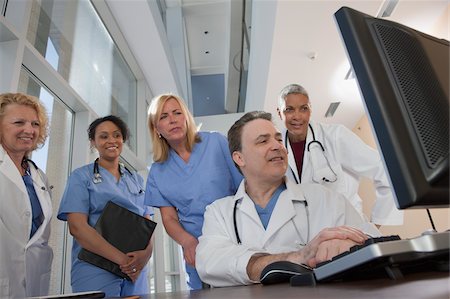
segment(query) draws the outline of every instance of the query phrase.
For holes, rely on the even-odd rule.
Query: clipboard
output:
[[[146,249],[157,223],[133,212],[109,200],[94,227],[99,234],[112,245],[124,253]],[[79,259],[101,268],[128,280],[132,280],[128,276],[121,271],[119,265],[101,256],[82,248],[78,255]]]

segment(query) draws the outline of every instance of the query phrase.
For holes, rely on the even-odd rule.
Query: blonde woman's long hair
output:
[[[170,99],[174,99],[179,103],[181,110],[186,119],[186,124],[187,130],[186,135],[186,147],[189,152],[192,152],[194,144],[201,141],[193,116],[192,116],[182,98],[170,93],[155,96],[152,100],[148,110],[148,126],[153,145],[153,158],[154,162],[163,162],[167,160],[169,155],[170,146],[164,137],[157,134],[156,126],[162,113],[163,105]]]

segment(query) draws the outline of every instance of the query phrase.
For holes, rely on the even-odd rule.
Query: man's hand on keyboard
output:
[[[327,228],[320,231],[299,253],[300,262],[314,268],[319,263],[330,259],[342,252],[348,251],[350,247],[358,244],[362,244],[367,238],[366,234],[359,230],[348,226],[338,226],[340,227]]]
[[[310,267],[315,267],[319,263],[330,260],[334,257],[340,254],[349,250],[352,246],[361,244],[349,239],[344,240],[338,239],[331,239],[333,240],[328,240],[321,243],[318,248],[316,255],[313,262],[310,262],[315,265]]]

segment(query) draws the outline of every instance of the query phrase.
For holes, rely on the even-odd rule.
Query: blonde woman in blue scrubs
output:
[[[242,179],[241,175],[235,166],[228,149],[228,142],[224,136],[215,132],[197,132],[193,117],[180,97],[172,94],[162,94],[152,100],[148,113],[148,124],[153,144],[153,158],[154,162],[151,166],[147,181],[145,197],[145,204],[159,208],[166,231],[176,242],[182,246],[188,277],[188,286],[192,289],[202,289],[202,283],[195,268],[195,254],[202,228],[205,207],[216,200],[235,193]]]

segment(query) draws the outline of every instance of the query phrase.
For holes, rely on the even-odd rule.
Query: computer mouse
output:
[[[270,264],[265,267],[261,273],[260,282],[265,285],[285,282],[289,282],[292,277],[298,275],[313,275],[313,270],[309,267],[305,265],[302,265],[287,261],[278,261]]]

